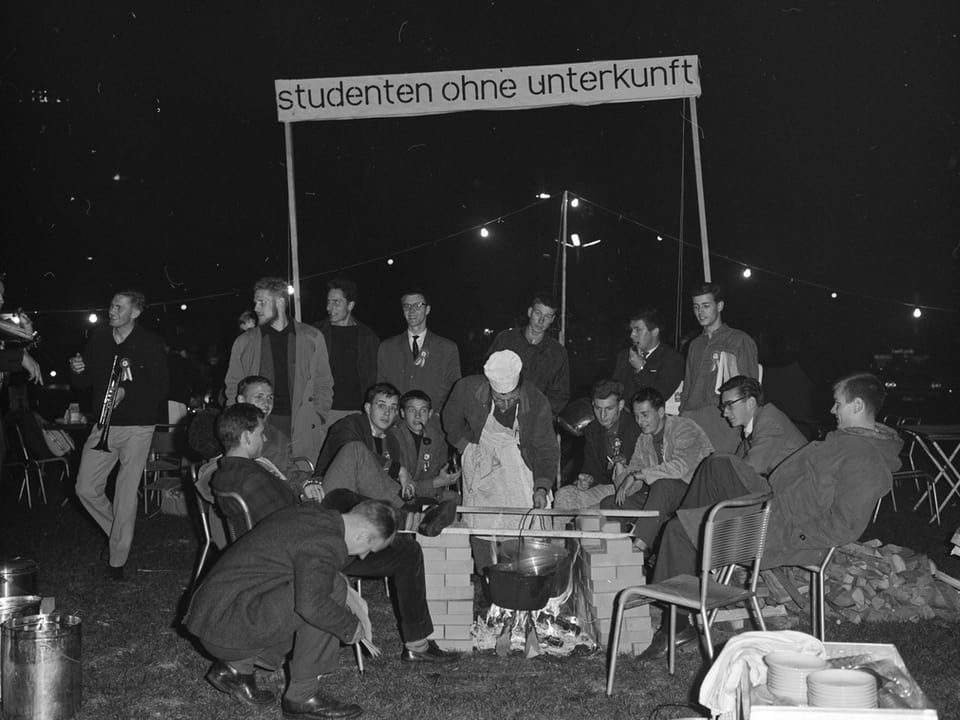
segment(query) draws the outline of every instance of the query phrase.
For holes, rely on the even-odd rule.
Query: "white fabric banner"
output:
[[[585,63],[374,76],[304,79],[279,79],[275,81],[278,120],[282,122],[429,115],[475,110],[510,110],[569,105],[587,105],[698,97],[701,93],[697,55],[659,58],[599,61]]]

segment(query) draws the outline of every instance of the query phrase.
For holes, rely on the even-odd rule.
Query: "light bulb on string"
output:
[[[536,195],[537,200],[538,199],[547,199],[551,198],[551,194],[546,192],[541,192]]]
[[[388,258],[386,262],[388,266],[392,266],[394,263],[394,259],[392,258]]]
[[[914,319],[918,319],[922,317],[922,310],[919,308],[915,308],[912,313],[912,315]]]
[[[830,295],[831,299],[837,299],[838,297],[838,293],[834,291]]]
[[[288,295],[293,296],[295,292],[293,285],[288,284],[287,289],[287,291]],[[180,309],[185,309],[185,307],[184,307]]]
[[[98,321],[98,315],[95,313],[90,313],[88,317],[88,322],[91,324],[96,324]]]
[[[489,237],[489,230],[485,227],[484,227],[480,229],[480,237],[485,238]]]
[[[186,303],[182,303],[180,306],[180,310],[183,311],[187,310],[187,305]]]
[[[581,247],[581,240],[579,234],[574,233],[570,235],[571,242],[573,247]]]
[[[576,197],[575,197],[570,200],[570,206],[573,208],[577,208],[579,205],[580,200]]]
[[[745,268],[742,272],[743,277],[749,279],[752,275],[752,270],[749,268]]]

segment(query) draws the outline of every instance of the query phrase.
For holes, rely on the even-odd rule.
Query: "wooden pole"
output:
[[[567,222],[568,192],[564,190],[562,197],[561,236],[560,240],[561,244],[562,269],[561,290],[561,323],[559,335],[559,343],[565,346],[566,328],[567,280]]]
[[[295,185],[293,139],[292,134],[292,123],[284,122],[284,129],[288,198],[290,249],[291,253],[294,294],[294,320],[301,320],[301,294],[296,210],[296,192]]]
[[[690,106],[691,126],[694,153],[696,182],[703,265],[704,282],[711,282],[711,273],[709,247],[706,220],[702,171],[699,137],[699,126],[697,114],[696,97],[689,97]]]

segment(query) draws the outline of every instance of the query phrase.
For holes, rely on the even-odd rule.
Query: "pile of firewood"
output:
[[[838,548],[826,570],[824,580],[827,619],[841,619],[851,622],[916,621],[937,617],[960,618],[960,594],[953,579],[938,572],[925,555],[904,547],[873,540],[866,543],[852,543]],[[809,573],[794,567],[785,572],[781,568],[773,578],[767,572],[758,593],[767,607],[763,614],[777,615],[776,606],[784,605],[790,617],[809,613]]]

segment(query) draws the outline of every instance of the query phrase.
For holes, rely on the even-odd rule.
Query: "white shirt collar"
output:
[[[424,344],[425,339],[428,331],[425,329],[424,331],[415,334],[408,329],[407,333],[408,339],[408,347],[412,353],[413,343],[413,338],[417,337],[418,346],[422,349]]]
[[[743,428],[743,433],[744,437],[748,437],[752,435],[754,422],[754,418],[751,418],[747,424]]]

